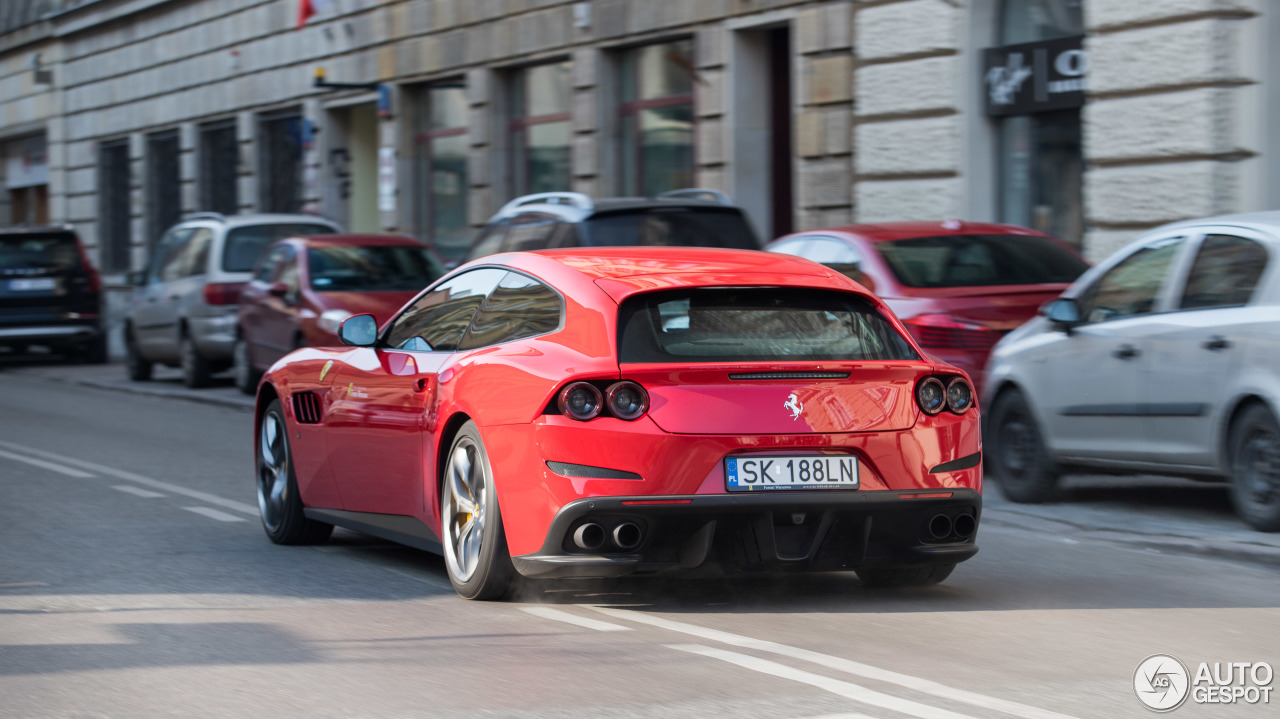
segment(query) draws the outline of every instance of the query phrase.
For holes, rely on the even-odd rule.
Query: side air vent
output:
[[[308,391],[293,394],[292,399],[294,414],[297,421],[301,424],[319,424],[321,417],[320,402],[318,396],[313,392]]]
[[[728,375],[731,380],[764,380],[787,379],[844,379],[849,377],[850,372],[794,371],[792,372],[769,372],[747,373],[732,373]]]

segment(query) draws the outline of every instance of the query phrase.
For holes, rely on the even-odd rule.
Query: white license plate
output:
[[[30,291],[51,290],[55,288],[55,278],[36,278],[34,279],[13,279],[9,281],[9,289],[13,291]]]
[[[856,489],[858,485],[858,465],[856,457],[849,455],[801,455],[795,456],[734,457],[725,459],[726,488],[730,491],[758,491],[804,489]]]

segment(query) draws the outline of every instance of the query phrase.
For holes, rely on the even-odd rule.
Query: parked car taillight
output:
[[[246,283],[211,283],[205,285],[203,289],[204,302],[209,305],[234,305],[239,303],[241,292]]]
[[[981,325],[961,321],[949,315],[943,314],[926,314],[910,318],[903,321],[908,330],[922,347],[936,349],[977,350],[989,350],[1001,338],[999,333]]]

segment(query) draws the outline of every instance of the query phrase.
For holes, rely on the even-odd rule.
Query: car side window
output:
[[[480,234],[473,243],[473,245],[466,258],[468,260],[490,255],[499,252],[510,224],[506,219],[492,224],[482,229]]]
[[[420,297],[396,318],[387,332],[383,345],[390,348],[417,351],[455,351],[474,316],[487,296],[507,274],[503,269],[483,268],[466,272],[451,279]]]
[[[860,258],[859,254],[846,243],[829,237],[812,237],[809,245],[802,256],[813,261],[825,264],[855,264],[859,262]]]
[[[275,274],[277,267],[288,251],[288,245],[278,245],[270,250],[262,259],[255,270],[254,279],[264,283],[270,283]]]
[[[797,257],[808,258],[807,252],[812,243],[812,238],[806,237],[797,238],[780,243],[770,249],[770,251]]]
[[[191,235],[186,246],[184,264],[182,271],[182,276],[193,276],[206,274],[213,233],[209,228],[197,228]]]
[[[1144,246],[1108,270],[1077,298],[1084,321],[1091,323],[1146,314],[1154,311],[1158,296],[1176,256],[1184,243],[1184,237],[1170,237]]]
[[[161,255],[157,269],[158,278],[160,282],[168,282],[176,280],[186,275],[186,268],[188,264],[187,249],[195,230],[189,230],[175,235],[172,241],[167,243],[159,248]]]
[[[184,244],[194,230],[189,227],[178,227],[170,230],[152,250],[151,262],[148,270],[147,279],[148,284],[155,284],[162,281],[162,272],[166,265],[180,261]]]
[[[563,307],[561,297],[552,289],[528,276],[515,272],[509,272],[488,296],[475,316],[459,346],[459,350],[468,350],[546,333],[559,328]]]
[[[552,235],[559,225],[555,216],[541,213],[528,213],[514,218],[502,244],[502,251],[509,252],[544,249],[549,246]]]
[[[1180,308],[1185,310],[1240,306],[1248,303],[1268,262],[1268,251],[1258,242],[1238,236],[1214,234],[1206,236],[1199,247],[1181,298]]]
[[[288,288],[290,296],[296,296],[299,289],[299,274],[296,253],[290,246],[286,251],[280,262],[275,281],[285,284]]]

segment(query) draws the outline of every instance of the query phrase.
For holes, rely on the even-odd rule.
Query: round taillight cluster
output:
[[[609,414],[619,419],[630,421],[637,419],[645,414],[649,407],[649,395],[638,383],[623,380],[610,385],[604,393],[588,382],[580,381],[571,383],[562,389],[557,396],[557,405],[561,413],[575,420],[586,421],[598,416],[607,408]]]
[[[963,414],[973,407],[974,399],[972,387],[964,378],[959,376],[947,377],[930,376],[918,383],[916,389],[916,400],[921,410],[929,415],[936,415],[945,409],[957,415]]]

